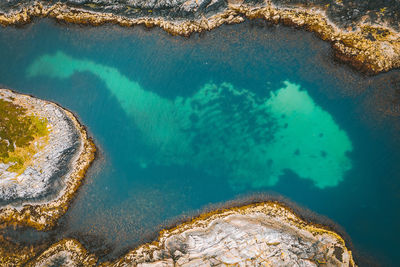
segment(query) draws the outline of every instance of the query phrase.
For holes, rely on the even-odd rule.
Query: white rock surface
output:
[[[73,156],[78,150],[79,146],[79,135],[68,117],[60,107],[55,104],[25,95],[17,94],[9,90],[0,89],[0,99],[11,101],[11,98],[15,99],[13,103],[18,103],[27,108],[29,113],[47,119],[48,123],[48,128],[50,131],[48,144],[33,157],[33,164],[27,167],[21,175],[5,170],[12,164],[5,164],[0,161],[0,201],[9,201],[15,199],[24,199],[31,200],[40,196],[48,192],[51,188],[53,179],[62,180],[58,172],[63,168],[67,167]]]
[[[273,203],[266,203],[239,209],[229,210],[221,214],[215,214],[205,219],[196,219],[192,222],[178,226],[174,229],[162,232],[158,242],[144,245],[128,253],[124,258],[116,262],[111,266],[305,266],[355,266],[351,252],[347,248],[342,238],[334,232],[319,227],[303,221],[288,209]]]
[[[54,266],[54,262],[65,262],[70,266],[92,266],[111,267],[134,266],[144,267],[207,266],[297,266],[301,267],[322,266],[355,267],[351,251],[347,248],[344,240],[336,233],[321,226],[303,220],[285,206],[275,202],[265,202],[203,214],[199,217],[168,230],[161,231],[159,238],[154,242],[145,244],[129,252],[121,258],[113,262],[104,262],[98,265],[93,255],[89,255],[76,240],[63,240],[52,246],[44,252],[33,262],[32,266]]]

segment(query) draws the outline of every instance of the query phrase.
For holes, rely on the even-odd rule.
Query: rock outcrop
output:
[[[17,136],[12,149],[5,151],[0,160],[0,225],[17,225],[32,226],[39,230],[51,228],[59,217],[66,212],[69,202],[79,186],[87,169],[94,158],[95,146],[88,137],[85,129],[79,123],[72,113],[53,103],[17,93],[4,89],[0,89],[0,100],[8,106],[3,106],[2,115],[3,120],[15,119],[8,127],[21,127],[20,132],[13,133]],[[9,104],[13,106],[16,112],[11,119]],[[26,131],[32,131],[31,136],[25,136]],[[13,132],[9,130],[10,139],[11,141]],[[10,140],[2,140],[7,144]],[[20,118],[14,118],[16,113]]]
[[[96,266],[97,258],[93,255],[88,253],[84,247],[77,241],[73,239],[64,239],[54,244],[33,261],[27,264],[27,266],[35,266],[39,267],[46,266]]]
[[[114,262],[106,262],[99,265],[101,266],[225,266],[356,266],[351,253],[342,237],[333,231],[303,220],[287,207],[277,202],[265,202],[245,206],[220,210],[204,214],[192,220],[177,226],[171,229],[162,231],[157,241],[140,246]],[[33,266],[48,266],[55,263],[68,263],[68,266],[96,266],[96,260],[94,256],[87,253],[77,241],[66,239],[52,246],[29,264]]]
[[[222,25],[243,22],[246,18],[253,19],[260,18],[271,22],[298,27],[314,32],[324,40],[331,42],[337,58],[367,73],[374,74],[400,67],[400,45],[399,20],[396,19],[400,13],[395,6],[390,9],[386,20],[385,15],[387,11],[383,6],[379,11],[364,10],[365,15],[360,17],[361,11],[355,12],[359,15],[344,16],[331,20],[342,13],[340,6],[344,5],[342,1],[334,1],[328,4],[313,4],[285,2],[231,0],[227,1],[216,0],[206,1],[195,0],[191,1],[168,1],[164,0],[154,1],[132,1],[124,2],[115,0],[93,1],[71,1],[51,3],[42,1],[29,1],[18,4],[12,2],[2,6],[3,14],[0,15],[0,25],[12,25],[28,23],[35,17],[48,17],[71,23],[86,24],[97,26],[106,23],[112,23],[127,27],[138,25],[149,27],[157,26],[174,35],[180,35],[187,36],[194,32],[207,31]],[[347,13],[352,10],[351,5],[347,5]]]

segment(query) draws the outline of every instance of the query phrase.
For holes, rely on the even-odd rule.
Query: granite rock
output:
[[[0,99],[11,101],[15,104],[26,109],[28,114],[32,114],[36,117],[46,120],[48,134],[44,140],[38,139],[31,145],[35,146],[33,155],[28,154],[26,165],[21,173],[9,169],[14,162],[0,162],[0,226],[15,225],[32,226],[39,230],[48,229],[55,225],[56,220],[67,211],[68,205],[81,183],[87,169],[94,158],[95,147],[92,141],[88,138],[86,130],[79,123],[73,114],[54,103],[18,93],[5,89],[0,89]]]

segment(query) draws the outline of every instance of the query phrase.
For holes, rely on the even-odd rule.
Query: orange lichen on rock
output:
[[[175,264],[185,266],[200,264],[208,265],[219,264],[238,265],[245,263],[254,266],[266,263],[272,266],[277,266],[284,261],[289,266],[292,260],[317,267],[319,263],[325,262],[330,266],[356,266],[351,252],[340,235],[324,226],[305,221],[295,214],[291,209],[276,201],[265,202],[218,210],[202,214],[196,218],[172,228],[161,231],[158,240],[141,246],[131,251],[119,260],[102,264],[101,266],[137,266],[142,264],[152,266],[171,266]]]
[[[323,264],[330,266],[356,266],[351,251],[344,240],[340,235],[324,226],[305,221],[284,204],[276,201],[267,201],[248,205],[216,210],[202,214],[197,217],[170,229],[166,229],[161,231],[157,240],[140,246],[119,259],[112,262],[103,262],[98,266],[200,266],[224,265],[235,266],[239,265],[254,266],[266,265],[271,266],[295,266],[299,265],[310,266],[319,266]],[[37,249],[30,254],[26,249],[20,251],[25,255],[20,262],[27,262],[26,266],[47,266],[57,264],[63,264],[63,266],[96,266],[97,258],[91,254],[77,241],[73,239],[64,239],[52,245],[38,256]]]
[[[61,263],[56,259],[62,258],[63,262],[61,264],[63,266],[84,266],[86,267],[95,266],[97,262],[97,258],[93,254],[89,254],[83,246],[77,241],[73,239],[64,239],[54,244],[49,248],[32,261],[25,266],[32,266],[30,267],[39,266],[53,266],[58,265]]]
[[[276,23],[305,28],[305,29],[316,33],[322,39],[331,42],[337,58],[363,71],[373,74],[400,67],[400,33],[388,27],[365,24],[361,22],[354,30],[344,30],[335,25],[327,19],[326,11],[318,8],[296,7],[289,8],[276,6],[268,1],[261,5],[252,5],[244,4],[240,1],[230,1],[228,7],[207,18],[203,16],[199,19],[187,19],[173,20],[151,15],[142,17],[133,18],[121,15],[91,11],[79,8],[70,7],[62,3],[50,4],[45,6],[40,3],[36,3],[15,13],[0,15],[0,25],[11,25],[29,23],[33,17],[50,17],[70,23],[85,24],[96,26],[106,23],[118,24],[125,27],[140,25],[151,27],[158,26],[173,35],[187,36],[194,32],[200,32],[210,30],[225,24],[240,23],[247,19],[261,18]],[[372,34],[373,38],[366,31]]]
[[[0,165],[6,168],[7,171],[3,171],[0,176],[3,195],[1,197],[10,203],[0,207],[0,226],[4,227],[8,225],[29,226],[41,230],[49,229],[54,226],[56,222],[67,210],[70,202],[80,185],[84,177],[87,170],[94,158],[95,148],[93,142],[89,138],[85,129],[78,121],[72,113],[51,102],[37,99],[30,96],[15,93],[9,90],[0,89],[0,97],[9,101],[11,99],[29,112],[33,112],[48,119],[48,136],[49,141],[28,161],[30,169],[22,174],[11,171],[6,162],[0,161]],[[52,177],[54,171],[57,167],[52,164],[58,164],[58,159],[63,157],[63,153],[67,153],[71,147],[74,147],[76,142],[79,142],[70,162],[70,170],[62,177],[64,185],[52,199],[42,200],[36,198],[46,191],[48,183],[43,181]],[[23,203],[14,205],[12,201],[15,198],[21,198]],[[11,193],[7,193],[11,187]],[[17,183],[12,181],[16,179]]]

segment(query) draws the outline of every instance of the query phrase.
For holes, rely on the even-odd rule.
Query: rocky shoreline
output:
[[[0,223],[2,227],[10,225],[27,226],[33,227],[39,230],[46,230],[52,228],[58,219],[67,211],[69,203],[80,185],[88,167],[94,158],[95,147],[92,141],[88,138],[86,130],[79,123],[72,113],[53,103],[4,89],[0,89],[0,98],[7,101],[11,101],[16,105],[26,109],[27,113],[46,120],[49,133],[45,142],[39,146],[35,144],[40,149],[34,150],[34,156],[29,156],[31,160],[21,173],[4,170],[1,174],[1,199],[6,202],[0,206]],[[0,163],[6,170],[9,164]]]
[[[31,262],[26,265],[29,266],[56,266],[58,262],[63,266],[96,266],[97,258],[93,255],[88,253],[84,247],[77,241],[73,239],[64,239],[54,244],[44,252],[37,258]]]
[[[188,266],[240,265],[255,266],[264,264],[268,266],[356,266],[353,259],[352,253],[341,236],[323,226],[304,221],[290,209],[281,203],[274,201],[264,202],[214,211],[203,214],[196,218],[170,229],[161,231],[158,240],[141,246],[129,252],[121,258],[113,262],[105,262],[99,265],[95,256],[88,253],[77,240],[65,239],[51,246],[35,259],[29,262],[28,266],[50,266],[55,263],[68,263],[68,266]]]
[[[127,27],[142,25],[149,27],[158,26],[173,35],[188,36],[195,32],[209,31],[224,24],[233,24],[242,22],[246,19],[264,19],[272,23],[298,27],[314,32],[322,39],[331,42],[335,57],[368,74],[376,74],[400,67],[400,33],[393,27],[393,23],[382,21],[378,24],[371,23],[366,16],[343,29],[343,25],[338,26],[329,19],[326,11],[327,7],[298,5],[294,6],[277,5],[269,1],[246,3],[240,0],[236,1],[232,0],[225,5],[209,2],[206,9],[199,0],[187,6],[181,4],[179,8],[188,17],[170,15],[167,10],[154,6],[155,10],[150,9],[144,4],[137,4],[136,8],[125,6],[126,12],[112,12],[114,5],[87,4],[83,6],[61,3],[50,4],[39,2],[27,3],[18,9],[12,9],[7,13],[0,14],[0,24],[5,26],[25,24],[30,22],[37,17],[47,17],[70,23],[91,25],[96,26],[106,23],[112,23]],[[122,8],[119,4],[117,8]],[[146,11],[147,15],[142,14]]]

